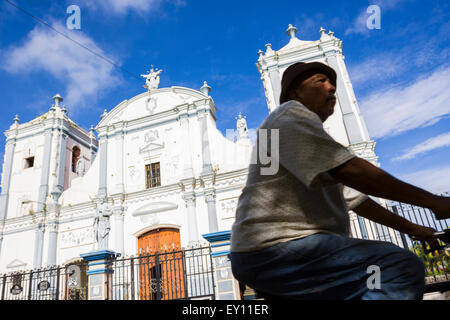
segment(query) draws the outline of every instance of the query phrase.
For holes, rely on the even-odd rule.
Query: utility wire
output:
[[[29,12],[9,0],[4,0],[4,1],[32,18],[42,24],[48,27],[60,35],[64,37],[78,45],[96,56],[109,63],[115,67],[120,69],[126,73],[140,80],[142,78],[118,65],[113,61],[97,53],[86,46],[71,38],[67,35],[59,31],[53,27],[45,21],[35,16]]]

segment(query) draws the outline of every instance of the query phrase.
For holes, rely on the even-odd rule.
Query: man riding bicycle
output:
[[[280,106],[267,117],[259,129],[265,129],[268,134],[267,141],[271,141],[271,133],[277,129],[279,138],[278,150],[279,171],[272,175],[260,174],[263,166],[260,162],[250,165],[247,183],[240,196],[231,238],[231,260],[233,274],[237,280],[264,294],[291,299],[422,299],[425,285],[423,262],[411,252],[386,242],[356,239],[350,238],[348,210],[352,210],[361,216],[426,241],[433,247],[438,245],[433,229],[414,224],[392,213],[366,195],[403,202],[431,209],[438,219],[450,218],[450,198],[437,196],[401,181],[368,162],[355,156],[329,136],[323,128],[323,123],[334,112],[336,87],[336,73],[331,67],[318,62],[308,63],[297,63],[289,67],[283,75]],[[380,287],[370,289],[367,284],[372,265],[380,268]]]

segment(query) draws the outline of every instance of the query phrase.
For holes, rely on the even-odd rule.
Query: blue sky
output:
[[[87,130],[97,124],[104,109],[110,110],[122,101],[143,92],[144,79],[139,77],[153,65],[162,70],[160,87],[181,86],[199,89],[205,80],[212,88],[211,94],[218,109],[218,127],[225,135],[226,129],[235,129],[237,113],[246,115],[249,128],[257,128],[268,114],[262,84],[256,66],[257,52],[269,42],[276,51],[290,40],[285,32],[290,23],[298,28],[297,37],[303,40],[318,40],[320,27],[333,31],[344,43],[344,54],[357,99],[371,136],[377,142],[376,153],[383,169],[404,180],[434,192],[450,191],[450,66],[449,62],[450,5],[448,1],[381,0],[309,1],[258,1],[118,0],[91,1],[85,0],[57,1],[33,0],[11,0],[22,8],[104,57],[114,62],[116,66],[111,65],[1,0],[0,5],[0,82],[2,98],[0,129],[3,133],[12,123],[17,113],[22,124],[48,111],[52,103],[51,97],[59,92],[63,97],[71,119]],[[67,7],[74,4],[81,8],[81,30],[66,29]],[[381,8],[381,29],[369,30],[365,24],[370,14],[365,11],[373,3]],[[0,138],[0,161],[3,161],[5,136]]]

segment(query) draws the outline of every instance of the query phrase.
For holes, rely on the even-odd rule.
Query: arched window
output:
[[[80,156],[81,151],[79,147],[75,146],[74,146],[72,150],[72,172],[76,173],[78,158],[79,160]]]

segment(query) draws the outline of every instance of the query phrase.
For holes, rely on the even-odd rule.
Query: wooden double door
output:
[[[174,228],[160,228],[148,232],[142,235],[138,238],[139,258],[139,270],[140,300],[164,300],[181,299],[185,297],[183,259],[180,242],[180,237],[179,230]]]

